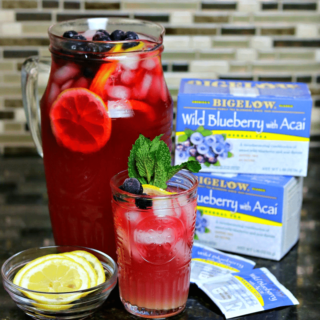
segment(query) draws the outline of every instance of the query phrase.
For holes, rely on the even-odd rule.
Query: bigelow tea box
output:
[[[198,160],[202,165],[202,171],[209,172],[268,174],[306,176],[308,156],[312,102],[307,85],[302,83],[287,83],[265,82],[209,80],[190,79],[182,79],[178,97],[176,128],[176,141],[175,164],[180,164],[190,157]]]
[[[195,239],[195,243],[199,242],[217,249],[275,260],[280,260],[297,241],[299,236],[300,214],[302,202],[302,177],[296,177],[273,175],[222,174],[204,173],[197,174],[199,180]]]

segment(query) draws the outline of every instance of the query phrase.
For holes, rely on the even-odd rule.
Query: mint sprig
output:
[[[155,139],[151,140],[140,134],[134,145],[132,147],[128,161],[128,174],[130,178],[135,178],[139,180],[141,184],[149,184],[164,189],[168,188],[166,182],[178,172],[182,169],[187,169],[193,172],[199,172],[201,165],[195,160],[190,160],[179,165],[171,166],[171,157],[169,148],[164,141],[160,140],[162,135],[157,136]]]

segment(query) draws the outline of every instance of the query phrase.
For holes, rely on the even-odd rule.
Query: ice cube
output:
[[[72,85],[74,81],[72,78],[71,80],[70,80],[63,84],[62,88],[61,86],[61,91],[63,91],[70,88]]]
[[[112,118],[123,118],[132,117],[134,116],[134,112],[130,103],[128,100],[121,100],[113,101],[109,100],[111,101],[107,101],[108,110],[109,112],[109,116]]]
[[[54,73],[53,78],[54,82],[59,85],[61,85],[71,79],[74,79],[76,75],[80,72],[80,70],[77,64],[73,63],[67,63],[67,64],[60,68]]]
[[[139,64],[139,59],[131,58],[133,59],[129,59],[122,61],[121,62],[122,66],[125,68],[132,70],[136,70],[138,68]]]
[[[129,99],[130,97],[131,90],[128,88],[124,86],[110,86],[108,91],[108,95],[111,97],[115,99]]]
[[[137,85],[134,89],[134,94],[137,99],[145,99],[151,86],[153,78],[151,74],[146,73],[143,78],[140,84]]]
[[[157,64],[156,63],[154,60],[155,59],[148,58],[150,59],[146,59],[142,62],[141,66],[146,69],[149,70],[151,70],[155,68]]]
[[[126,85],[130,85],[134,83],[135,77],[135,76],[134,72],[127,70],[121,73],[121,82]]]
[[[87,78],[81,77],[77,80],[76,80],[73,86],[75,88],[88,88],[89,86],[89,80]]]
[[[59,94],[60,93],[60,89],[58,85],[56,83],[52,83],[50,88],[50,92],[48,98],[48,105],[50,106],[54,101]]]
[[[134,211],[129,211],[131,212],[126,212],[125,215],[128,221],[135,223],[137,223],[140,217],[140,212]]]

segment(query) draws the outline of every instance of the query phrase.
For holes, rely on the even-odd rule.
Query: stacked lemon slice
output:
[[[89,293],[78,293],[62,294],[60,293],[73,292],[90,288],[105,282],[105,273],[101,263],[94,255],[86,251],[79,250],[60,254],[52,254],[41,257],[34,260],[25,265],[14,277],[13,283],[19,286],[30,290],[42,292],[41,294],[22,291],[25,295],[41,304],[41,307],[51,310],[62,310],[70,307],[65,305],[84,296]]]

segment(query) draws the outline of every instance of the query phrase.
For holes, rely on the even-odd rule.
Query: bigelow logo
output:
[[[249,109],[253,108],[258,109],[262,108],[264,106],[268,109],[273,109],[276,102],[277,101],[265,101],[257,100],[253,101],[249,100],[245,100],[225,99],[213,99],[213,103],[212,106],[215,107],[220,107],[241,108],[245,108]]]
[[[233,189],[231,190],[237,189],[243,191],[247,191],[249,184],[240,182],[228,181],[227,181],[223,179],[214,178],[206,177],[199,176],[199,185],[208,186],[213,186],[226,189]]]
[[[240,88],[254,88],[267,89],[265,88],[272,89],[280,88],[283,89],[294,89],[298,87],[299,86],[295,84],[285,83],[261,83],[247,82],[243,82],[235,81],[237,82],[230,81],[228,82],[216,80],[217,81],[205,80],[189,80],[187,83],[189,84],[210,87],[219,87]]]

